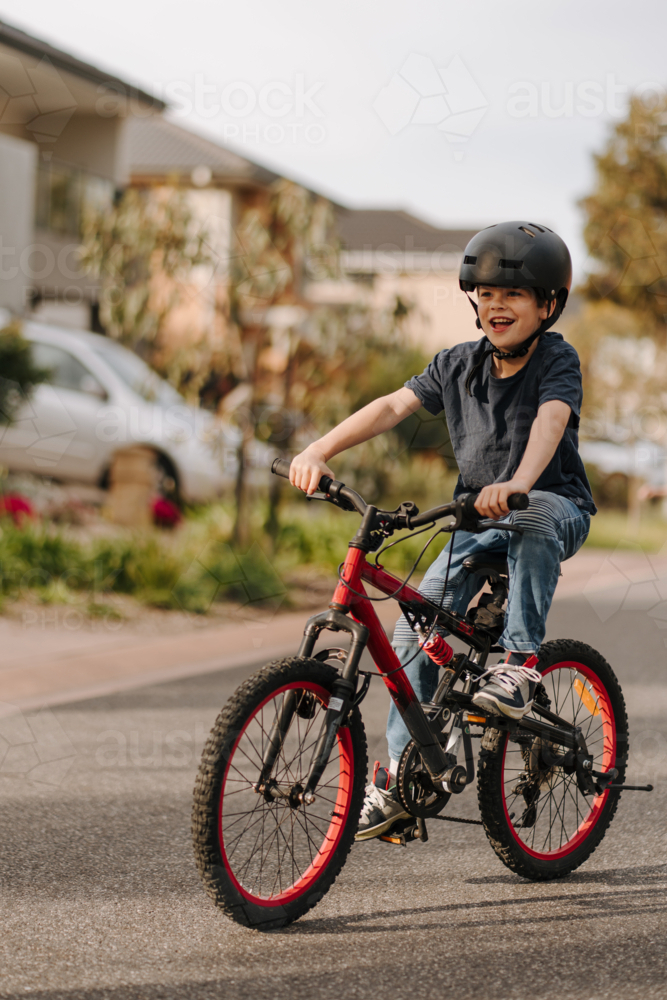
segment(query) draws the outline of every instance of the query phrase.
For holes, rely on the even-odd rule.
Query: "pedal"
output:
[[[411,818],[397,821],[385,834],[379,836],[377,839],[392,844],[405,847],[407,843],[415,840],[419,840],[423,843],[427,842],[428,838],[425,821],[421,818],[413,819]]]

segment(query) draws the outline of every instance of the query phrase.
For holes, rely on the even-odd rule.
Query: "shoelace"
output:
[[[480,680],[491,675],[502,689],[511,695],[526,681],[538,683],[542,680],[542,675],[537,669],[524,666],[500,663],[490,667],[481,675]]]
[[[384,792],[373,784],[369,784],[366,788],[366,798],[364,802],[361,814],[361,818],[365,817],[374,808],[382,809],[386,804],[385,796],[389,793]]]

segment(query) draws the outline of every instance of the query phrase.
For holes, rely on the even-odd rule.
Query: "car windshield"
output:
[[[183,404],[185,400],[170,384],[163,380],[137,355],[119,345],[111,344],[101,346],[95,346],[95,350],[104,360],[114,372],[127,386],[144,399],[149,402],[164,406]]]

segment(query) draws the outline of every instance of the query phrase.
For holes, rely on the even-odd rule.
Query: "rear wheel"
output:
[[[486,833],[496,853],[511,870],[534,881],[562,877],[577,868],[591,855],[601,841],[616,811],[620,791],[607,789],[602,795],[584,796],[578,786],[575,768],[552,763],[564,750],[536,736],[519,732],[514,737],[491,730],[485,736],[479,761],[478,788],[480,810]],[[596,771],[618,770],[617,784],[624,780],[628,749],[627,715],[621,689],[610,666],[599,653],[581,642],[562,640],[542,645],[537,666],[544,676],[535,700],[572,724],[580,727]],[[526,717],[539,718],[533,711]]]
[[[195,788],[193,819],[193,837],[198,868],[212,900],[239,924],[267,929],[282,927],[301,916],[324,896],[341,870],[354,839],[363,800],[367,766],[366,738],[358,709],[353,709],[347,725],[341,727],[312,804],[301,803],[299,796],[305,784],[337,671],[318,660],[295,657],[270,664],[242,684],[220,714],[204,750]],[[273,722],[289,702],[295,709],[264,792],[255,791]]]

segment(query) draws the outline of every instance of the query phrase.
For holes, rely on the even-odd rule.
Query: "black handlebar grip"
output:
[[[289,479],[291,462],[281,458],[276,458],[271,465],[271,472],[276,475]],[[328,493],[329,489],[334,481],[330,476],[322,476],[318,485],[318,489],[324,493]]]
[[[528,494],[522,493],[516,493],[509,496],[507,502],[510,510],[526,510],[529,506],[529,499]]]
[[[526,510],[529,505],[529,499],[527,494],[521,493],[516,493],[509,496],[507,500],[507,505],[510,510]],[[478,498],[478,494],[468,494],[465,499],[463,507],[465,516],[473,519],[481,517],[475,506],[475,502]]]
[[[271,468],[271,472],[276,475],[289,479],[289,476],[291,463],[287,460],[280,458],[276,458],[273,462]]]
[[[481,516],[476,509],[474,505],[477,498],[477,494],[468,494],[465,498],[463,506],[464,515],[469,518],[477,518]]]

